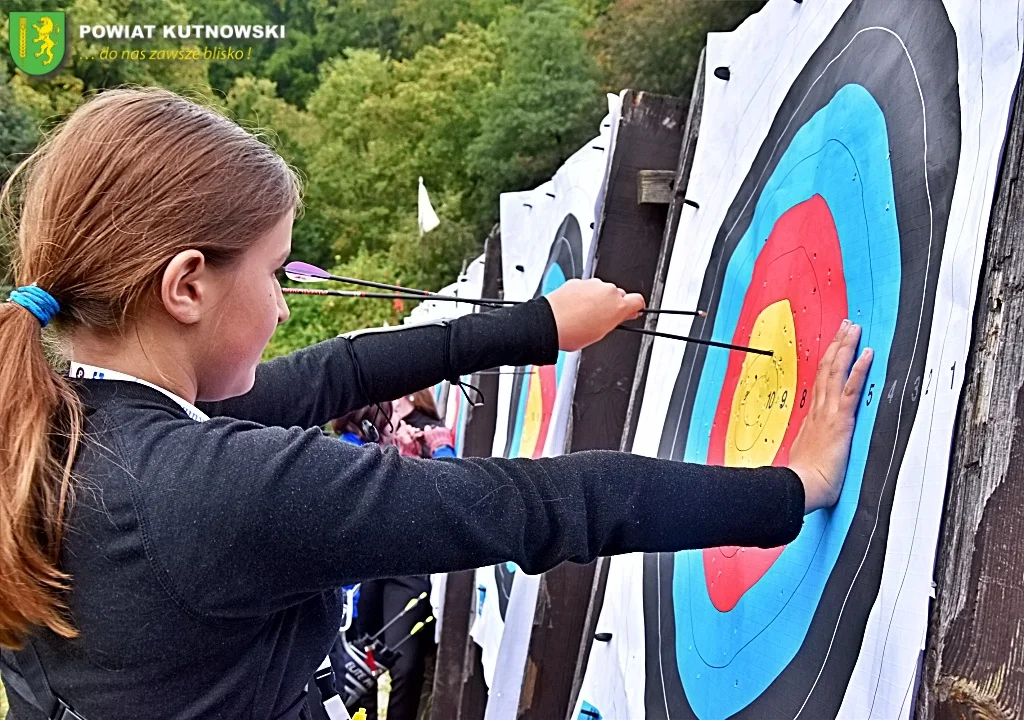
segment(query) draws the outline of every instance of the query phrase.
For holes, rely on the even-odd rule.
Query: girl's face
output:
[[[278,325],[290,316],[276,273],[290,255],[293,212],[289,210],[273,228],[258,241],[233,266],[215,271],[217,296],[204,330],[205,341],[197,351],[196,366],[198,399],[212,401],[245,394],[253,387],[256,367],[266,346]]]

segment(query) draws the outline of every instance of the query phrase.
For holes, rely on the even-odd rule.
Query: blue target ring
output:
[[[843,88],[798,131],[766,184],[749,225],[728,264],[712,337],[729,343],[733,337],[757,257],[778,219],[789,209],[819,194],[832,212],[842,251],[849,312],[864,327],[862,344],[873,347],[876,356],[867,382],[882,387],[896,325],[900,284],[900,250],[885,117],[867,89],[853,83]],[[676,618],[676,655],[682,682],[695,714],[702,720],[722,719],[749,705],[784,670],[800,648],[857,508],[878,401],[860,409],[844,491],[836,508],[807,516],[802,532],[730,612],[719,612],[710,602],[700,550],[676,554],[673,590]],[[709,349],[699,382],[683,460],[702,463],[707,461],[708,442],[729,359],[729,351]]]

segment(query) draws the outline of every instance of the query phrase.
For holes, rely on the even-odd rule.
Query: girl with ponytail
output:
[[[795,538],[805,512],[834,503],[842,486],[856,409],[871,354],[854,361],[860,330],[848,324],[839,329],[819,372],[809,419],[792,450],[789,468],[721,469],[601,451],[542,460],[417,460],[377,446],[354,447],[325,438],[319,427],[348,411],[492,366],[554,363],[559,349],[575,350],[594,342],[643,308],[643,299],[596,280],[572,281],[543,299],[445,323],[335,338],[267,363],[258,362],[275,326],[289,317],[276,274],[289,255],[292,222],[301,205],[299,180],[289,166],[257,138],[211,110],[161,89],[120,89],[99,93],[71,115],[12,175],[1,196],[17,288],[0,310],[0,667],[14,720],[66,717],[100,720],[240,718],[296,720],[320,713],[312,678],[338,633],[341,585],[379,577],[445,572],[510,561],[535,574],[566,560],[586,562],[601,554],[730,545],[778,546]]]

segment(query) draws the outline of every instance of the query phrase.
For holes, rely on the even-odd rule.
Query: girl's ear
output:
[[[190,249],[177,254],[168,264],[161,279],[160,298],[165,310],[175,319],[184,324],[194,324],[201,318],[204,296],[211,290],[207,286],[211,279],[209,266],[206,264],[204,255],[198,250]]]

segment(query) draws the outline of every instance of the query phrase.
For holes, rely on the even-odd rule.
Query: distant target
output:
[[[560,352],[554,366],[527,366],[513,380],[504,457],[541,458],[550,428],[557,390],[564,368],[566,353]],[[568,214],[559,226],[534,297],[545,295],[561,286],[569,279],[582,277],[584,264],[582,235],[579,223],[574,215]]]

